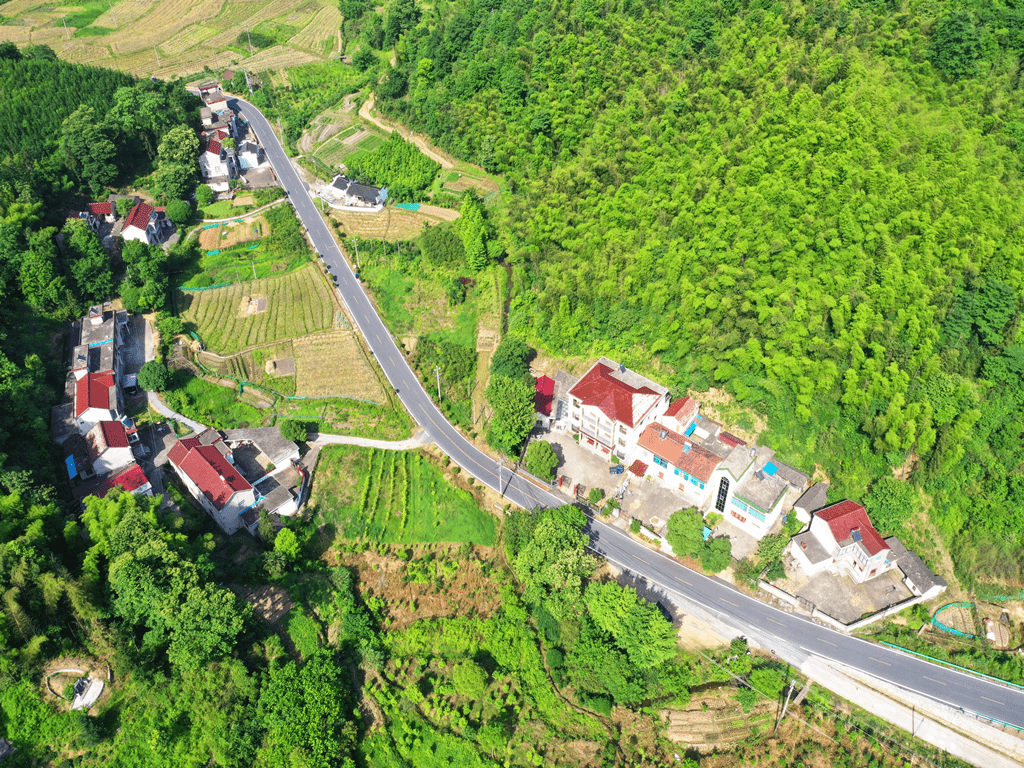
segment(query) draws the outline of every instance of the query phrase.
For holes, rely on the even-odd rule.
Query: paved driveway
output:
[[[549,442],[561,460],[556,473],[570,476],[573,483],[583,483],[589,492],[590,488],[598,487],[605,491],[606,497],[611,495],[629,475],[627,471],[622,474],[611,475],[608,470],[613,466],[609,461],[578,445],[571,435],[556,430],[542,434],[535,439]],[[625,517],[642,519],[643,523],[659,533],[663,533],[669,516],[687,505],[678,494],[655,483],[641,482],[639,486],[630,482],[621,503]]]

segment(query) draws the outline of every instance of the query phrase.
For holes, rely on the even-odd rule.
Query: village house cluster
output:
[[[104,305],[92,306],[84,318],[72,324],[72,351],[63,402],[52,409],[51,418],[53,437],[63,450],[67,473],[75,498],[79,500],[91,495],[103,497],[116,486],[136,495],[151,495],[154,489],[137,460],[146,454],[132,421],[124,415],[125,391],[135,388],[135,377],[124,373],[127,342],[133,331],[129,313]]]
[[[212,84],[199,87],[200,96],[204,104],[200,111],[201,122],[199,164],[203,181],[217,194],[229,197],[233,185],[241,184],[248,188],[255,188],[276,184],[276,178],[263,149],[258,142],[252,129],[230,106],[218,85]]]
[[[748,443],[701,414],[699,403],[690,397],[672,398],[665,387],[603,356],[578,380],[559,370],[555,378],[539,377],[536,384],[538,419],[546,426],[571,433],[581,447],[607,460],[623,463],[634,485],[656,484],[677,494],[681,507],[695,507],[705,516],[715,512],[737,529],[756,540],[780,531],[783,523],[792,513],[806,528],[792,540],[786,553],[809,577],[826,571],[846,575],[859,584],[900,567],[905,583],[914,594],[939,594],[947,585],[894,537],[883,539],[872,525],[864,507],[848,500],[828,505],[826,483],[812,483],[810,475],[781,461],[772,448]]]

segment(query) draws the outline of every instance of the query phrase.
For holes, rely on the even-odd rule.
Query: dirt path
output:
[[[396,131],[404,138],[416,144],[423,153],[440,164],[443,169],[451,170],[456,167],[455,160],[444,154],[424,138],[420,136],[413,136],[410,131],[402,126],[386,122],[382,119],[374,116],[375,98],[371,95],[359,110],[360,117],[372,123],[382,130],[388,133]]]

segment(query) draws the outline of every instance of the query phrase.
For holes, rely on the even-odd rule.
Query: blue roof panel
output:
[[[769,462],[770,463],[766,464],[763,470],[767,476],[774,476],[778,469],[775,465]]]

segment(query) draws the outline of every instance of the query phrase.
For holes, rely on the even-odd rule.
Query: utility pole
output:
[[[159,55],[156,44],[153,45],[153,46],[157,61],[158,69],[162,66],[161,64]]]
[[[111,0],[108,0],[108,7],[112,15],[116,30],[118,26],[116,18],[116,14],[113,12],[112,8],[112,4]]]
[[[440,367],[435,365],[435,371],[437,379],[438,399],[439,404],[441,399],[440,382],[439,377],[440,371]]]
[[[248,42],[250,54],[250,56],[253,56],[253,52],[252,47],[250,31],[248,22],[246,22],[245,25]]]
[[[62,20],[68,40],[70,40],[70,34],[67,27],[66,20],[66,16],[62,15]]]
[[[355,246],[356,255],[357,263],[357,269],[361,270],[361,266],[359,258],[358,238],[353,238]]]
[[[258,280],[256,273],[255,267],[254,264],[254,260],[251,260],[252,269],[253,269],[254,280]]]
[[[504,494],[502,484],[502,469],[504,465],[504,457],[500,457],[498,461],[498,472],[499,486],[498,490],[500,495],[504,498]]]

